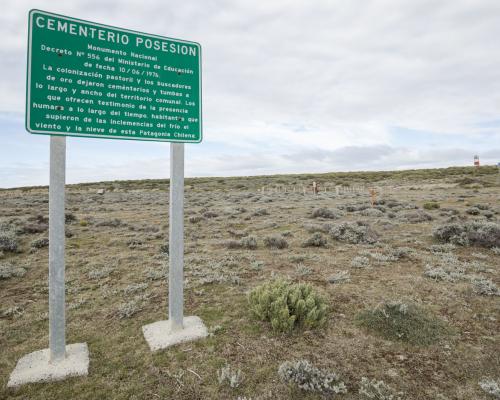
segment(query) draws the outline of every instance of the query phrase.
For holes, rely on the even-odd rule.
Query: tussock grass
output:
[[[430,345],[435,343],[444,337],[448,336],[451,332],[449,327],[441,320],[436,317],[426,310],[413,304],[408,304],[397,302],[387,302],[374,309],[366,310],[357,316],[357,324],[369,332],[389,340],[406,342],[413,345]]]

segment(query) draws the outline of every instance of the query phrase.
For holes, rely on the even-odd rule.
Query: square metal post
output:
[[[66,339],[65,334],[65,181],[66,159],[66,136],[50,136],[50,173],[49,196],[49,338],[50,358],[51,362],[61,361],[65,356]]]
[[[14,387],[33,382],[61,380],[71,376],[80,376],[88,374],[89,358],[87,343],[79,343],[66,345],[65,322],[65,182],[66,160],[66,136],[50,136],[50,168],[49,191],[49,348],[29,353],[20,359],[10,377],[7,386]]]
[[[169,209],[170,213],[169,234],[169,280],[168,303],[168,320],[161,320],[142,327],[144,336],[151,350],[157,351],[179,343],[200,339],[208,335],[207,329],[200,318],[196,316],[190,316],[184,317],[183,306],[184,306],[183,291],[184,280],[183,276],[184,260],[184,214],[183,210],[184,202],[184,143],[170,143],[170,200]]]
[[[169,317],[172,331],[182,329],[183,325],[183,275],[184,253],[184,214],[183,210],[184,202],[184,143],[171,143],[170,148],[170,200],[169,207],[170,213],[169,236]]]

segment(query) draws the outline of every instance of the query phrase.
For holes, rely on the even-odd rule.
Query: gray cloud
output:
[[[215,175],[226,170],[228,160],[240,167],[228,170],[251,172],[253,164],[261,171],[275,172],[297,168],[378,167],[382,168],[415,165],[439,165],[439,159],[427,148],[406,149],[391,142],[391,127],[396,126],[417,131],[437,132],[441,135],[461,135],[465,142],[489,131],[495,146],[499,141],[498,124],[484,128],[487,121],[500,121],[500,54],[497,47],[500,34],[500,2],[493,0],[420,0],[401,2],[396,0],[360,1],[297,1],[249,2],[241,0],[196,2],[151,0],[78,0],[59,2],[44,0],[6,0],[0,16],[0,57],[2,61],[0,68],[0,111],[24,112],[27,12],[34,7],[117,26],[174,37],[200,41],[203,47],[204,133],[208,143],[230,143],[239,150],[238,156],[228,157],[225,149],[212,147],[206,158],[205,168],[193,167],[192,172]],[[454,143],[451,153],[441,155],[450,162],[465,162],[467,144]],[[291,158],[300,153],[310,164],[293,165]],[[347,154],[357,155],[355,164],[350,158]],[[263,146],[269,155],[261,156]]]

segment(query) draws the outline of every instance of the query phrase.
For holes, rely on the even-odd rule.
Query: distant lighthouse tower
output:
[[[479,168],[480,164],[479,157],[480,156],[476,155],[474,157],[474,166],[477,168]]]

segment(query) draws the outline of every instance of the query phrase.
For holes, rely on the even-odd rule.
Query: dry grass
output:
[[[151,354],[142,335],[141,326],[166,317],[167,286],[164,278],[167,254],[162,250],[168,231],[168,185],[166,181],[112,182],[68,186],[67,195],[68,230],[66,263],[68,343],[88,342],[91,360],[89,376],[56,383],[28,385],[15,390],[6,388],[8,377],[20,356],[48,346],[47,247],[31,251],[31,243],[46,234],[48,209],[47,187],[0,190],[0,226],[8,231],[0,257],[0,264],[26,271],[0,280],[0,398],[25,399],[235,399],[239,396],[266,399],[312,399],[318,396],[294,389],[280,380],[277,370],[284,361],[305,359],[342,377],[348,392],[337,398],[357,399],[362,377],[383,382],[409,399],[441,398],[471,400],[485,396],[479,384],[484,377],[499,378],[498,296],[481,295],[473,283],[482,279],[500,286],[500,252],[496,249],[438,245],[432,237],[433,229],[451,219],[499,222],[500,175],[492,169],[455,168],[443,170],[277,176],[273,177],[187,179],[186,187],[185,313],[200,316],[211,330],[210,338]],[[313,285],[326,300],[331,311],[323,329],[275,335],[266,323],[255,321],[248,311],[246,295],[251,289],[278,276]],[[454,334],[424,346],[374,335],[356,323],[357,315],[384,302],[402,298],[420,306],[451,328]],[[354,244],[330,238],[330,225],[365,222],[377,233],[377,242]],[[370,212],[369,193],[347,193],[336,196],[334,190],[314,196],[302,194],[302,186],[314,181],[328,186],[369,184],[378,187],[376,211]],[[467,279],[437,280],[424,276],[426,265],[438,266],[457,259]],[[245,378],[235,387],[217,382],[217,372],[229,364]],[[302,247],[316,230],[328,239],[326,246]],[[311,218],[316,209],[339,210],[336,220]],[[296,192],[278,193],[268,191],[276,184],[299,188]],[[289,247],[267,246],[270,237],[283,239]],[[350,278],[332,285],[328,279],[342,273]],[[441,206],[415,215],[429,201]],[[227,249],[226,243],[232,240],[251,245]],[[479,208],[479,216],[466,213],[469,207]],[[106,188],[105,195],[96,194],[98,188]],[[257,191],[266,185],[266,194]],[[12,251],[12,239],[18,246]],[[484,211],[477,204],[489,206]]]

